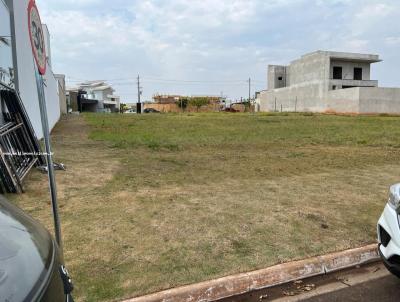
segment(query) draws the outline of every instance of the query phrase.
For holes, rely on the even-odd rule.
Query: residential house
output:
[[[400,88],[386,88],[378,87],[378,80],[371,80],[371,64],[381,61],[378,55],[327,51],[317,51],[302,56],[301,58],[292,62],[288,66],[268,65],[268,77],[267,81],[268,89],[260,92],[256,100],[256,106],[262,111],[301,111],[324,112],[357,113],[400,113]]]
[[[75,87],[71,87],[67,89],[67,98],[72,110],[72,111],[89,112],[119,112],[120,108],[120,97],[113,94],[115,90],[108,84],[103,81],[89,81],[82,83]]]

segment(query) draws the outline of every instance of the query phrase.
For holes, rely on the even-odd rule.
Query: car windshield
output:
[[[2,198],[0,198],[0,301],[32,301],[45,279],[52,257],[52,242],[46,230],[41,227],[33,220],[28,217],[19,209],[10,204]]]

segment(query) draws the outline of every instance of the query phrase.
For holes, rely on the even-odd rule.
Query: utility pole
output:
[[[249,103],[251,99],[251,78],[248,79],[249,87]]]
[[[141,103],[141,94],[140,87],[141,89],[140,84],[140,77],[138,74],[137,81],[137,89],[138,99],[138,103]]]
[[[137,81],[137,89],[138,101],[138,105],[140,109],[140,112],[137,113],[140,113],[142,112],[141,97],[142,92],[141,89],[142,87],[140,85],[140,77],[138,74]]]
[[[249,102],[249,112],[251,112],[251,80],[250,76],[248,80],[249,88],[248,86],[249,90],[248,92],[249,94],[248,100]]]

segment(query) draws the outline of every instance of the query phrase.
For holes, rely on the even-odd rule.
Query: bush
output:
[[[193,106],[197,107],[197,111],[200,110],[198,109],[204,105],[210,104],[208,98],[204,97],[194,97],[190,99],[189,104]]]
[[[187,108],[189,101],[189,99],[187,98],[183,98],[181,99],[177,101],[176,100],[176,105],[180,108],[184,110]]]

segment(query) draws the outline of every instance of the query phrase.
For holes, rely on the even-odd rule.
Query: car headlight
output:
[[[397,183],[399,184],[392,185],[389,190],[389,196],[388,203],[391,207],[397,211],[400,207],[400,183]]]

